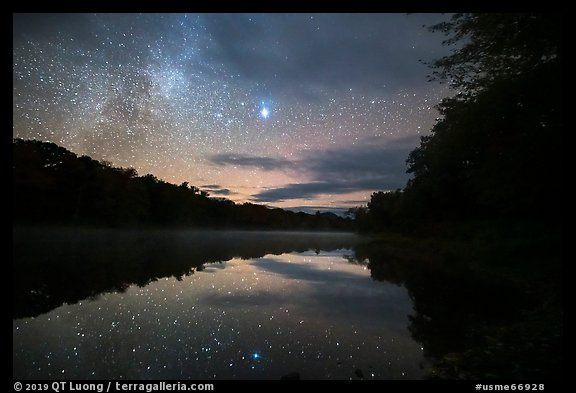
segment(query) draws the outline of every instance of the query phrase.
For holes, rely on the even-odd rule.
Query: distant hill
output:
[[[78,225],[128,227],[142,226],[295,230],[352,230],[352,221],[333,214],[311,214],[283,210],[250,203],[238,204],[223,198],[210,198],[208,194],[197,187],[184,183],[177,185],[163,181],[149,174],[140,177],[135,169],[114,167],[108,162],[95,160],[87,156],[79,156],[56,144],[32,140],[13,139],[13,212],[15,224],[36,225]]]

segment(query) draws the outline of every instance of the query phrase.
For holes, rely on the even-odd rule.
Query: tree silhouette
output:
[[[13,144],[14,210],[14,222],[22,224],[67,224],[123,227],[130,226],[163,226],[215,228],[276,229],[351,230],[351,220],[325,213],[314,215],[287,211],[249,203],[238,205],[231,201],[222,198],[212,199],[209,194],[186,182],[176,185],[165,182],[149,174],[140,177],[134,168],[115,168],[108,162],[94,160],[86,156],[78,157],[73,153],[52,143],[14,139]]]
[[[430,27],[431,31],[444,33],[447,37],[443,44],[458,46],[452,54],[435,60],[429,64],[435,70],[431,77],[448,83],[462,94],[469,95],[483,90],[500,80],[515,80],[551,62],[562,62],[562,43],[563,23],[562,14],[507,13],[503,14],[493,13],[459,13],[453,15],[450,21],[437,24]]]
[[[563,122],[561,17],[553,14],[455,14],[451,21],[432,26],[430,30],[444,32],[448,37],[446,44],[459,45],[454,53],[430,63],[435,70],[433,77],[450,83],[457,93],[454,97],[444,99],[438,107],[441,114],[430,134],[421,138],[421,144],[407,157],[408,171],[414,175],[402,193],[374,193],[368,207],[368,214],[374,230],[392,227],[399,229],[413,228],[433,223],[495,219],[529,219],[550,220],[560,212],[552,191],[561,188],[561,157]]]

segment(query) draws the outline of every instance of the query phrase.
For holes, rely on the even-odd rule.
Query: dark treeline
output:
[[[123,292],[132,285],[143,287],[160,278],[173,277],[180,280],[185,276],[204,271],[204,264],[219,263],[235,258],[249,259],[262,257],[268,254],[278,255],[291,252],[304,252],[309,250],[326,251],[352,247],[358,241],[358,237],[349,233],[284,232],[177,230],[138,230],[95,228],[50,228],[23,227],[13,231],[13,254],[18,263],[13,264],[13,318],[35,317],[65,304],[73,304],[85,299],[96,299],[101,293],[114,292]]]
[[[134,168],[118,168],[105,161],[97,161],[87,156],[79,156],[58,145],[41,141],[13,139],[14,222],[19,224],[74,225],[88,225],[122,227],[141,226],[264,229],[335,230],[346,230],[351,228],[351,221],[330,213],[318,213],[314,215],[301,212],[293,212],[250,203],[236,204],[231,200],[210,198],[208,193],[186,183],[175,185],[158,179],[152,175],[139,176]]]
[[[516,381],[558,379],[563,377],[562,354],[563,350],[562,335],[561,300],[557,291],[550,295],[550,286],[557,282],[558,276],[549,271],[547,275],[539,277],[543,283],[526,287],[526,274],[516,271],[509,276],[492,267],[504,260],[515,260],[513,251],[495,258],[491,252],[461,251],[453,244],[450,248],[444,244],[439,245],[437,239],[415,242],[413,238],[398,239],[359,245],[354,246],[355,256],[358,260],[367,260],[371,275],[376,280],[384,280],[406,287],[414,304],[414,310],[408,317],[408,327],[414,339],[420,343],[429,364],[426,368],[426,377],[434,379],[462,379],[483,380],[504,379]],[[491,270],[480,272],[474,264],[466,263],[467,257],[492,266]]]
[[[466,39],[465,44],[452,55],[439,59],[430,65],[436,70],[434,76],[450,83],[457,93],[454,97],[443,100],[439,107],[441,115],[429,136],[422,137],[420,145],[408,157],[408,172],[414,175],[403,190],[374,193],[367,207],[355,210],[360,229],[366,231],[397,230],[414,233],[433,234],[456,223],[488,221],[520,222],[526,220],[548,224],[558,219],[561,207],[557,200],[562,188],[562,19],[560,15],[506,14],[458,14],[449,22],[434,26],[430,30],[445,32],[449,37],[448,44]]]
[[[562,273],[562,206],[558,196],[562,196],[563,72],[562,16],[553,14],[511,14],[457,14],[449,21],[429,28],[448,35],[447,43],[460,45],[453,53],[430,64],[435,71],[432,77],[450,83],[456,94],[439,104],[440,116],[430,134],[421,138],[421,144],[407,157],[408,170],[413,176],[404,189],[390,192],[375,192],[367,206],[354,209],[358,230],[379,233],[383,239],[358,254],[369,259],[372,276],[406,285],[415,303],[415,315],[410,317],[413,336],[424,345],[425,355],[435,363],[429,373],[430,378],[467,379],[514,378],[518,379],[561,378],[563,371],[562,346],[563,336]]]

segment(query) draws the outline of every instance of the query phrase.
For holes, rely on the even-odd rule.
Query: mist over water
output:
[[[357,235],[341,233],[168,231],[65,230],[18,229],[14,231],[13,378],[213,379],[241,378],[252,379],[277,379],[296,372],[303,379],[412,379],[422,377],[423,349],[411,337],[408,326],[413,304],[405,287],[372,279],[365,261],[357,261],[351,248],[361,240]]]

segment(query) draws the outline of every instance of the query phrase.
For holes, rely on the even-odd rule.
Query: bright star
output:
[[[265,107],[264,106],[260,112],[261,115],[264,119],[268,118],[269,114],[269,110]]]
[[[260,354],[256,352],[252,354],[252,356],[255,360],[260,358]]]

